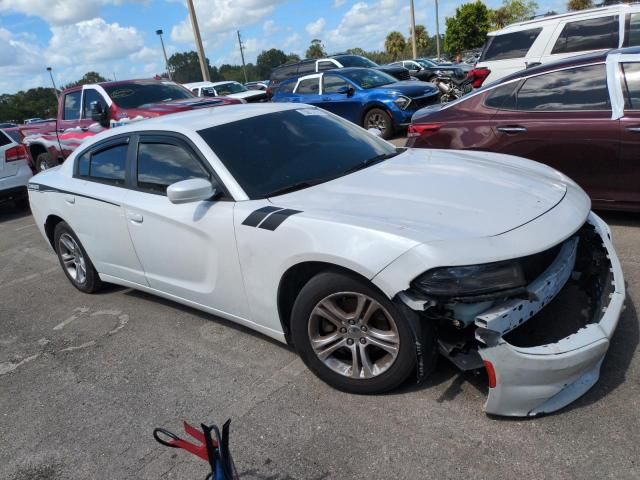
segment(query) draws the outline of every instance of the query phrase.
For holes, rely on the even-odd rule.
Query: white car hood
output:
[[[495,236],[517,228],[544,214],[558,204],[565,196],[569,180],[557,171],[538,163],[514,157],[484,152],[410,149],[396,157],[346,176],[302,190],[269,199],[275,205],[304,211],[301,216],[310,216],[327,221],[349,223],[398,235],[423,243],[438,240]]]

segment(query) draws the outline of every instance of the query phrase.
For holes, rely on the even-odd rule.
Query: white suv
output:
[[[20,207],[24,207],[28,204],[27,191],[27,185],[28,181],[32,176],[32,172],[28,164],[27,153],[25,147],[12,138],[7,132],[0,130],[0,204],[5,200],[14,200]]]
[[[490,32],[477,65],[473,71],[475,80],[473,86],[477,88],[487,81],[492,82],[517,71],[536,65],[587,52],[640,45],[640,5],[630,5],[622,4],[618,5],[538,18],[528,21],[513,24],[494,32]]]

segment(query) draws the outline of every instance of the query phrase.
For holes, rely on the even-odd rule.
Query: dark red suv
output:
[[[434,108],[425,108],[415,113],[409,130],[407,147],[485,150],[519,156],[542,162],[563,172],[583,187],[591,197],[595,208],[640,211],[640,48],[627,48],[574,57],[517,72],[449,104]]]

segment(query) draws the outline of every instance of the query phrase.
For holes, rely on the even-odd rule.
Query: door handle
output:
[[[75,204],[75,196],[71,195],[65,195],[65,201],[70,204]]]
[[[527,128],[522,126],[500,126],[496,128],[499,132],[507,134],[512,134],[525,133],[527,132]]]
[[[627,131],[636,133],[640,133],[640,126],[633,126],[631,127],[626,127],[626,129]]]
[[[135,213],[128,213],[127,216],[129,220],[135,223],[143,223],[143,217],[141,214]]]

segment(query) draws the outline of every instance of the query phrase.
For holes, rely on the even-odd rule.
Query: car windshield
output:
[[[370,60],[365,57],[354,55],[350,55],[346,56],[333,57],[345,67],[355,67],[374,68],[378,66],[376,63]]]
[[[357,69],[359,70],[342,71],[339,73],[364,89],[370,89],[393,83],[397,81],[394,77],[381,71],[369,69]]]
[[[415,61],[422,66],[427,68],[436,67],[437,65],[433,62],[429,60],[425,59],[419,59]]]
[[[213,88],[215,88],[219,96],[223,96],[248,91],[246,87],[239,83],[234,82],[224,83],[224,84],[217,85]]]
[[[108,95],[119,108],[138,108],[144,105],[184,99],[193,98],[193,94],[184,88],[174,83],[168,82],[155,82],[151,83],[121,83],[117,85],[109,86],[104,87]]]
[[[199,134],[211,148],[251,199],[265,198],[307,187],[334,179],[397,154],[395,147],[349,122],[320,109],[310,107],[293,110],[287,110],[261,115],[200,130]]]

